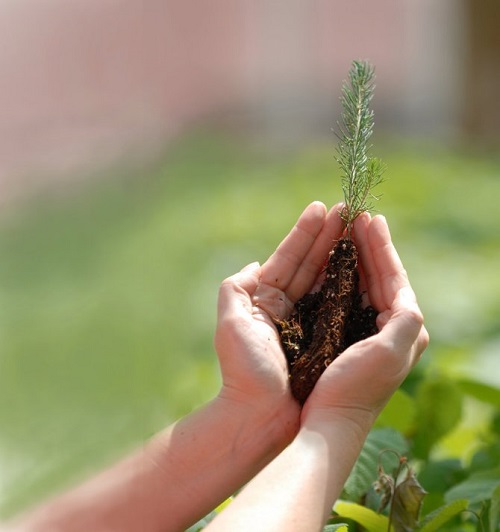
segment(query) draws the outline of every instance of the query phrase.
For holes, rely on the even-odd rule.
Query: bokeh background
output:
[[[212,0],[208,2],[193,0],[4,0],[0,7],[0,518],[6,518],[73,484],[145,441],[154,432],[216,394],[220,382],[212,344],[218,284],[249,261],[266,259],[307,203],[318,198],[329,205],[340,199],[340,185],[334,156],[341,84],[353,59],[368,59],[377,67],[375,152],[388,166],[377,209],[387,215],[397,245],[418,294],[433,341],[418,371],[476,380],[499,389],[500,311],[500,153],[500,32],[500,4],[494,1],[452,0]],[[466,405],[460,425],[442,441],[442,452],[463,457],[476,445],[492,412],[490,408],[471,399]]]

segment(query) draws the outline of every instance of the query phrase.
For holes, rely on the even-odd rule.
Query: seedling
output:
[[[378,312],[371,306],[363,308],[359,286],[358,254],[352,233],[353,222],[361,213],[371,209],[372,200],[377,198],[371,190],[382,181],[383,166],[379,159],[369,157],[369,140],[373,132],[374,115],[370,107],[374,89],[374,69],[368,62],[354,61],[349,72],[349,80],[343,84],[341,100],[343,108],[336,159],[341,168],[341,181],[344,197],[344,208],[340,214],[345,224],[344,234],[333,246],[326,265],[324,281],[319,291],[302,297],[296,304],[293,312],[288,319],[277,323],[283,348],[288,362],[292,393],[301,404],[305,402],[324,370],[346,349],[352,344],[378,332],[375,321]]]

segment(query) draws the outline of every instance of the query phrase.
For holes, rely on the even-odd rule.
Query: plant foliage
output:
[[[349,232],[353,222],[358,215],[372,208],[371,200],[378,198],[372,194],[372,189],[381,182],[384,168],[380,160],[369,156],[369,140],[373,133],[374,121],[374,114],[370,106],[374,90],[374,69],[367,61],[354,61],[349,72],[349,81],[343,84],[341,100],[343,110],[340,129],[337,160],[341,169],[341,181],[345,201],[345,205],[342,216]]]
[[[387,517],[379,514],[372,510],[362,505],[351,502],[338,500],[333,509],[344,518],[350,519],[363,526],[363,527],[371,532],[387,532],[389,522]]]
[[[361,524],[368,532],[381,531],[381,521],[371,520],[372,513],[360,511],[359,506],[387,518],[385,531],[392,530],[396,532],[419,531],[425,532],[466,530],[480,532],[500,532],[500,433],[498,426],[499,415],[496,398],[500,389],[468,379],[466,387],[462,381],[453,382],[449,377],[420,375],[411,393],[405,393],[405,412],[415,411],[413,423],[409,425],[404,435],[398,431],[385,428],[386,452],[379,454],[377,466],[373,457],[373,441],[380,438],[380,429],[373,429],[344,489],[342,503],[334,506],[331,522],[351,520],[349,532],[360,530],[355,523]],[[443,440],[453,433],[461,433],[458,417],[462,403],[482,399],[483,405],[492,407],[490,427],[485,427],[482,442],[471,457],[454,458],[443,456]],[[401,442],[410,450],[404,458],[397,449],[403,449]],[[400,455],[399,461],[393,458],[393,469],[387,462],[387,458]],[[426,437],[430,442],[422,453],[421,443]],[[393,437],[392,442],[386,440],[391,433]],[[402,476],[405,467],[408,471]]]
[[[422,523],[420,528],[421,532],[432,532],[438,530],[451,519],[467,509],[468,501],[464,499],[459,499],[439,508],[433,512],[427,515],[425,521]]]
[[[408,445],[404,437],[396,430],[390,428],[376,429],[371,431],[366,440],[361,453],[344,487],[344,491],[343,496],[353,501],[361,499],[363,495],[367,492],[374,481],[374,477],[381,461],[386,468],[390,467],[390,456],[381,456],[384,450],[389,448],[399,454],[404,454],[408,452]]]

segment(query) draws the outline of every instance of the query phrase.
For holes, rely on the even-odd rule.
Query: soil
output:
[[[296,304],[294,310],[287,320],[277,322],[277,327],[288,363],[292,394],[303,405],[322,373],[341,353],[351,345],[378,332],[376,324],[377,311],[371,306],[363,307],[359,285],[358,252],[352,239],[347,236],[338,240],[331,251],[325,269],[325,278],[319,291],[305,295]]]

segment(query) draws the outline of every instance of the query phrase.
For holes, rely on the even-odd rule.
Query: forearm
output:
[[[276,424],[270,416],[252,414],[250,409],[240,405],[237,415],[223,400],[215,399],[202,408],[166,429],[133,455],[82,485],[41,506],[19,522],[17,530],[108,531],[175,531],[184,529],[207,513],[245,483],[282,450],[295,430],[294,426],[284,427],[277,434]]]
[[[207,532],[258,530],[262,532],[289,529],[299,532],[309,532],[322,529],[334,503],[338,497],[363,445],[371,423],[361,415],[362,423],[343,417],[305,422],[293,442],[285,450],[254,478],[225,510],[209,525]]]
[[[224,400],[216,399],[213,405],[212,419],[207,418],[204,408],[198,412],[199,418],[194,424],[185,418],[160,438],[159,443],[163,449],[162,456],[166,457],[165,468],[173,473],[174,486],[170,498],[177,506],[177,514],[185,516],[182,520],[183,526],[192,522],[202,517],[246,483],[282,451],[296,433],[298,426],[298,418],[276,422],[281,415],[273,409],[261,410],[249,405],[227,406]],[[196,425],[195,431],[190,429]]]

